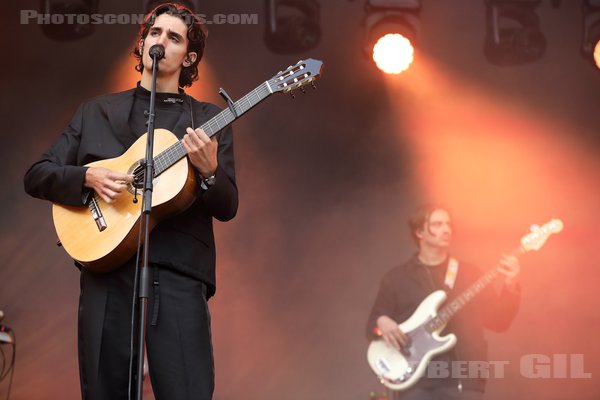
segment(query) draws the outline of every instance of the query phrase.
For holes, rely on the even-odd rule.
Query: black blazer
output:
[[[135,89],[122,92],[101,96],[81,104],[71,121],[57,140],[25,174],[24,183],[26,192],[35,197],[68,205],[82,205],[86,189],[83,185],[86,169],[84,165],[94,161],[116,157],[124,153],[131,143],[132,138],[128,121],[133,103]],[[235,179],[232,130],[229,126],[218,134],[218,165],[215,185],[205,192],[198,186],[197,200],[186,211],[160,222],[153,230],[150,239],[151,243],[150,262],[157,263],[203,281],[208,285],[209,296],[215,293],[215,248],[212,217],[224,222],[231,219],[236,215],[238,204],[238,195]],[[194,122],[196,128],[221,111],[217,106],[192,99]],[[183,111],[173,130],[177,137],[182,138],[186,128],[192,126],[189,101],[184,101]]]

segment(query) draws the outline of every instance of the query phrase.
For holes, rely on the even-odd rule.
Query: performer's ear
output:
[[[184,67],[188,67],[192,65],[196,61],[197,57],[197,53],[195,52],[191,52],[187,54],[184,60],[183,65]]]
[[[138,51],[140,55],[143,55],[143,51],[144,41],[145,40],[141,39],[138,44]]]
[[[419,228],[419,229],[415,231],[415,234],[417,238],[422,239],[424,230],[424,228]]]

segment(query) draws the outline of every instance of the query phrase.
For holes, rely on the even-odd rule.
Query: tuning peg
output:
[[[300,89],[303,94],[306,94],[306,91],[302,85],[300,88]]]
[[[290,90],[290,94],[292,98],[295,98],[295,94],[294,94],[293,90]]]
[[[314,91],[315,90],[317,89],[317,88],[314,82],[312,81],[311,80],[311,85]]]

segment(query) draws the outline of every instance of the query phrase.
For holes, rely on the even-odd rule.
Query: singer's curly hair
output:
[[[180,18],[187,26],[188,47],[187,52],[197,52],[197,58],[191,66],[183,67],[179,79],[179,87],[190,87],[194,81],[198,79],[198,65],[203,56],[207,32],[204,26],[198,17],[190,10],[182,5],[174,3],[163,3],[156,7],[145,16],[140,28],[139,34],[141,40],[145,40],[148,34],[150,29],[154,24],[156,19],[159,15],[166,14]],[[134,68],[141,73],[143,69],[142,55],[143,49],[136,45],[133,54],[138,59],[138,65]]]

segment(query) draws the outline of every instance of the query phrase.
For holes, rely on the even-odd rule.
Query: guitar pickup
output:
[[[380,359],[377,360],[377,366],[382,375],[387,374],[391,372],[391,368],[390,367],[385,360],[380,358]]]
[[[107,228],[107,225],[100,208],[96,199],[93,195],[88,203],[88,207],[90,210],[93,218],[96,223],[98,230],[101,232]]]

